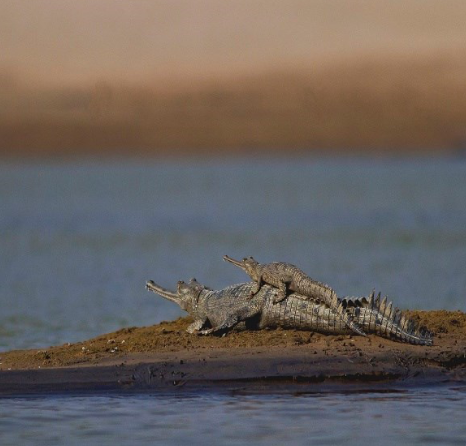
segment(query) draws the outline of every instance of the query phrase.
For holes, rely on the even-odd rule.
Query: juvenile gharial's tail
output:
[[[330,307],[334,309],[334,310],[340,317],[347,327],[351,329],[354,332],[362,336],[367,336],[361,327],[354,321],[352,316],[347,313],[346,309],[341,301],[334,291],[332,294]]]
[[[291,289],[302,295],[307,296],[310,298],[316,298],[324,302],[346,326],[354,332],[362,336],[366,336],[365,332],[355,321],[352,315],[348,313],[335,292],[329,285],[318,281],[311,278],[301,271],[299,269],[299,274],[294,278],[294,282]]]
[[[387,302],[386,295],[382,300],[379,292],[376,298],[373,290],[368,298],[357,299],[345,298],[339,302],[346,311],[350,311],[357,318],[360,325],[369,333],[374,333],[386,338],[390,338],[416,345],[424,345],[429,346],[433,345],[433,334],[427,330],[419,328],[417,324],[406,316],[397,308],[393,308],[392,302]]]
[[[353,316],[346,311],[346,308],[338,297],[334,290],[329,286],[317,281],[312,280],[307,282],[309,289],[309,282],[311,282],[311,287],[309,290],[309,295],[317,295],[324,298],[325,303],[332,309],[345,324],[349,328],[354,332],[362,336],[366,336],[366,334],[360,326],[354,321]]]

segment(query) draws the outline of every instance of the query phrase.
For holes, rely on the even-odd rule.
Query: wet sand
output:
[[[357,336],[328,336],[310,332],[291,330],[272,330],[232,332],[225,336],[194,336],[184,332],[191,319],[183,318],[149,327],[127,328],[79,343],[38,350],[28,350],[0,353],[0,396],[26,394],[124,392],[173,391],[213,389],[218,390],[279,391],[283,390],[320,391],[337,387],[375,389],[431,384],[466,380],[466,314],[459,312],[433,311],[428,312],[414,311],[409,314],[435,334],[433,347],[417,346],[395,342],[372,335],[366,338]]]

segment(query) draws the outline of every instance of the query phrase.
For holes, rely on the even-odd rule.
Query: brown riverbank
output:
[[[139,156],[174,156],[264,154],[299,154],[313,152],[328,154],[361,153],[430,153],[463,151],[466,144],[466,51],[456,51],[449,53],[410,56],[371,56],[323,62],[314,66],[301,66],[257,72],[233,77],[225,75],[208,78],[151,81],[138,84],[107,81],[63,87],[39,85],[29,86],[27,81],[6,76],[0,87],[0,157]]]
[[[427,312],[411,312],[411,316],[435,333],[434,346],[427,347],[404,344],[373,336],[365,338],[357,336],[326,336],[315,333],[291,330],[272,330],[233,332],[224,337],[188,335],[185,331],[189,318],[163,323],[150,327],[128,328],[79,343],[42,349],[0,353],[0,394],[9,394],[63,391],[121,390],[168,389],[179,386],[186,388],[247,385],[266,386],[267,382],[281,382],[287,385],[315,384],[390,382],[437,382],[466,379],[466,315],[461,312],[431,311]]]
[[[17,0],[6,5],[0,19],[0,159],[21,157],[182,156],[231,156],[245,154],[358,153],[399,153],[464,152],[466,143],[466,4],[460,0],[371,0],[356,0],[267,2],[263,0],[178,0],[174,1],[152,0],[77,2],[62,0],[35,2]]]

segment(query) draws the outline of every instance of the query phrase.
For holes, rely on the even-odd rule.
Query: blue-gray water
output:
[[[243,272],[222,261],[223,254],[239,257],[252,254],[260,261],[286,260],[295,263],[312,276],[333,286],[339,295],[362,295],[374,288],[387,294],[399,308],[466,309],[466,161],[462,159],[431,158],[427,159],[323,159],[162,162],[128,162],[0,163],[0,351],[18,348],[37,348],[77,341],[126,326],[148,325],[183,314],[179,309],[143,289],[147,278],[173,289],[177,280],[193,277],[215,288],[246,280]],[[243,396],[148,397],[88,397],[3,400],[0,406],[0,444],[59,444],[67,436],[81,442],[90,438],[97,444],[111,444],[120,440],[159,441],[164,444],[196,444],[221,437],[228,444],[241,444],[250,441],[261,444],[359,442],[364,439],[396,440],[401,444],[450,443],[466,438],[464,423],[464,390],[439,389],[384,395]]]
[[[178,445],[201,446],[217,444],[222,445],[246,445],[271,446],[287,444],[299,446],[303,445],[423,445],[427,444],[464,446],[466,437],[466,424],[463,417],[466,412],[466,387],[450,389],[433,389],[420,389],[403,393],[324,394],[306,395],[193,395],[180,398],[153,395],[126,397],[55,397],[32,399],[2,400],[0,408],[0,438],[2,446],[49,446],[54,444],[77,445]]]

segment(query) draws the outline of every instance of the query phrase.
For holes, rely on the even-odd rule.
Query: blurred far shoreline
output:
[[[66,6],[47,19],[47,10],[58,6],[55,0],[41,2],[41,9],[21,0],[16,3],[7,2],[0,35],[7,51],[0,55],[0,159],[33,157],[128,156],[221,156],[255,154],[386,154],[466,153],[466,26],[466,4],[454,0],[442,2],[410,0],[388,4],[379,0],[369,7],[366,2],[336,2],[342,9],[332,12],[335,7],[320,1],[280,3],[228,1],[221,7],[214,1],[135,2],[125,5],[104,0],[75,4],[62,0]],[[34,25],[24,25],[31,13],[36,13]],[[95,7],[96,14],[89,19],[85,9]],[[84,23],[90,30],[83,34]]]

